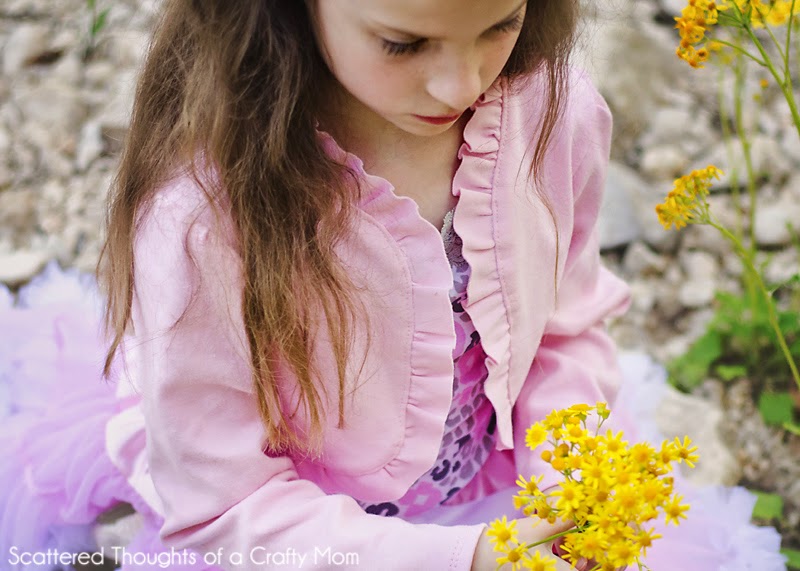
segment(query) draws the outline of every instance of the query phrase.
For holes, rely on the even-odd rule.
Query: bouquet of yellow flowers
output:
[[[663,514],[667,523],[679,523],[689,508],[673,490],[672,463],[686,462],[692,468],[698,457],[689,439],[666,441],[657,449],[646,443],[627,444],[622,432],[600,431],[610,412],[605,402],[594,405],[576,404],[567,409],[553,412],[527,429],[526,444],[532,451],[547,444],[540,457],[565,477],[559,485],[544,491],[539,488],[542,477],[526,479],[521,475],[517,483],[522,489],[514,498],[515,507],[527,516],[554,523],[557,519],[574,522],[575,527],[534,544],[519,544],[514,520],[510,524],[505,516],[491,523],[488,533],[495,550],[502,554],[497,560],[498,566],[510,563],[513,570],[523,568],[544,571],[554,570],[555,563],[536,552],[531,556],[527,550],[560,538],[562,558],[574,564],[581,559],[595,561],[594,570],[605,571],[636,564],[643,568],[640,558],[659,536],[648,524]],[[591,430],[587,420],[593,413],[598,416],[597,429]]]

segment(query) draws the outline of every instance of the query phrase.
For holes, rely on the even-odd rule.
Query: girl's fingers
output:
[[[552,548],[552,544],[545,544],[534,549],[540,552],[544,557],[552,559],[555,563],[555,567],[556,571],[576,571],[576,568],[573,567],[568,563],[559,557],[553,554],[551,550]],[[532,552],[535,550],[531,550],[531,554]]]
[[[524,541],[528,543],[534,543],[564,532],[574,527],[574,522],[567,522],[557,521],[553,525],[544,520],[540,520],[529,517],[517,519],[517,528],[519,532],[520,541]]]

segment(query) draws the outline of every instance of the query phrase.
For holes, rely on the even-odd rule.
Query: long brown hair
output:
[[[344,426],[345,371],[357,315],[367,315],[333,248],[345,236],[358,198],[346,179],[355,175],[324,152],[316,133],[317,110],[322,104],[320,82],[334,80],[313,41],[310,1],[281,0],[166,0],[138,83],[132,119],[110,197],[106,239],[96,273],[107,294],[105,325],[110,342],[103,375],[109,377],[114,357],[131,322],[134,267],[133,247],[137,216],[178,165],[188,165],[210,201],[217,191],[225,194],[240,247],[244,283],[241,310],[251,356],[252,380],[266,432],[267,450],[319,452],[326,412],[322,404],[318,372],[313,363],[310,308],[322,303],[338,371],[338,426]],[[540,70],[548,80],[548,100],[530,174],[537,178],[550,135],[557,122],[567,87],[567,61],[574,42],[579,0],[529,0],[523,30],[502,74],[512,80]],[[299,435],[281,409],[274,356],[282,357],[297,379],[300,400],[310,421],[310,434]],[[212,163],[215,174],[213,188],[198,174],[197,155]]]

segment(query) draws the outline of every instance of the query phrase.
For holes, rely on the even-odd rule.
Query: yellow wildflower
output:
[[[613,564],[616,567],[623,567],[634,564],[637,554],[635,546],[627,542],[623,541],[621,542],[615,542],[610,545],[608,552],[609,562]]]
[[[559,484],[559,488],[551,493],[552,496],[559,497],[556,508],[563,511],[565,515],[565,519],[569,518],[572,513],[580,508],[581,503],[584,499],[584,495],[581,484],[575,481],[566,481]]]
[[[535,510],[537,517],[543,520],[547,520],[550,524],[555,523],[556,519],[556,515],[552,507],[548,502],[546,496],[539,496],[532,500],[531,505]]]
[[[514,571],[520,569],[523,562],[523,556],[526,554],[525,543],[512,548],[508,547],[501,548],[499,551],[505,553],[505,555],[496,559],[496,561],[499,566],[507,563],[511,564],[511,570]]]
[[[696,170],[674,181],[674,188],[669,193],[663,203],[656,206],[656,212],[662,225],[668,230],[672,225],[677,229],[684,227],[689,223],[706,221],[708,217],[708,205],[707,198],[710,193],[711,179],[719,179],[723,172],[710,164],[707,168]]]
[[[538,485],[544,477],[544,475],[541,475],[537,478],[531,476],[530,480],[526,480],[523,476],[520,475],[515,483],[523,490],[523,493],[533,496],[542,495],[542,493],[538,486]]]
[[[526,515],[553,523],[559,520],[575,522],[575,527],[564,536],[562,547],[565,559],[574,564],[580,557],[596,560],[595,571],[610,571],[620,567],[640,564],[640,558],[659,536],[644,524],[665,515],[667,522],[679,523],[689,508],[673,490],[674,480],[667,475],[675,461],[691,464],[697,460],[696,449],[688,438],[663,442],[659,450],[646,443],[628,445],[622,432],[607,432],[589,435],[588,418],[592,412],[597,414],[601,424],[610,415],[606,403],[597,403],[594,407],[584,404],[575,405],[565,410],[552,412],[541,422],[534,425],[531,439],[550,444],[539,456],[565,478],[549,493],[539,490],[542,475],[528,479],[521,475],[517,481],[520,490],[514,498],[514,506]],[[497,560],[499,564],[509,563],[511,568],[550,569],[553,562],[538,555],[527,555],[524,546],[514,546],[511,525],[503,518],[492,525],[490,537],[503,556]],[[687,201],[706,197],[705,177],[713,177],[718,171],[711,167],[695,173],[700,182],[690,177],[677,181],[672,194]],[[704,0],[693,0],[695,9]]]
[[[558,411],[554,410],[549,414],[547,415],[544,422],[546,426],[550,429],[558,429],[563,427],[564,419],[566,415],[564,411]]]
[[[590,559],[597,559],[602,557],[608,548],[608,544],[601,534],[591,534],[586,533],[582,534],[574,534],[567,536],[567,541],[573,544],[568,552],[579,554],[578,558],[583,557]]]
[[[671,521],[678,525],[681,518],[686,519],[685,512],[689,510],[689,505],[681,504],[682,496],[676,494],[674,498],[672,499],[664,506],[666,518],[666,522],[668,525]]]
[[[605,451],[609,453],[612,459],[615,458],[620,457],[622,453],[627,445],[626,441],[622,440],[623,436],[621,431],[615,435],[611,430],[608,430],[603,440]]]
[[[650,480],[643,482],[640,488],[642,499],[645,503],[655,506],[662,504],[668,495],[664,485],[657,479],[650,479]]]
[[[706,34],[719,20],[720,11],[729,9],[724,0],[718,3],[706,0],[689,0],[688,5],[681,11],[681,16],[675,18],[676,22],[675,28],[678,30],[681,40],[675,54],[693,67],[698,68],[704,67],[702,64],[709,59],[711,47],[704,45],[699,48],[694,47],[706,40]]]
[[[542,423],[537,422],[529,428],[526,433],[526,447],[527,445],[532,451],[545,442],[547,438],[547,431]]]
[[[632,446],[629,455],[629,460],[635,464],[637,468],[642,469],[648,465],[655,454],[655,450],[647,443],[637,443]]]
[[[524,568],[534,571],[556,571],[555,561],[553,558],[543,557],[539,551],[535,551],[532,555],[525,555],[523,559],[523,564]]]
[[[660,534],[656,534],[654,528],[647,530],[641,530],[636,533],[635,540],[641,550],[643,554],[646,554],[646,549],[652,546],[652,542],[657,539],[663,536]]]
[[[489,538],[490,544],[494,545],[496,549],[507,545],[509,541],[517,542],[517,537],[516,520],[512,520],[509,524],[505,515],[501,519],[497,519],[489,525],[489,528],[486,533]]]
[[[675,437],[675,445],[678,462],[685,461],[688,466],[692,468],[695,466],[694,462],[698,461],[699,456],[694,452],[698,451],[696,446],[692,447],[690,439],[688,437],[684,437],[683,444],[678,437]]]

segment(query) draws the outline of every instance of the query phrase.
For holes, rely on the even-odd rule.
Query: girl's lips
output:
[[[457,115],[446,117],[433,117],[417,115],[413,115],[417,118],[428,123],[435,124],[445,124],[453,122],[457,120],[461,115]]]

